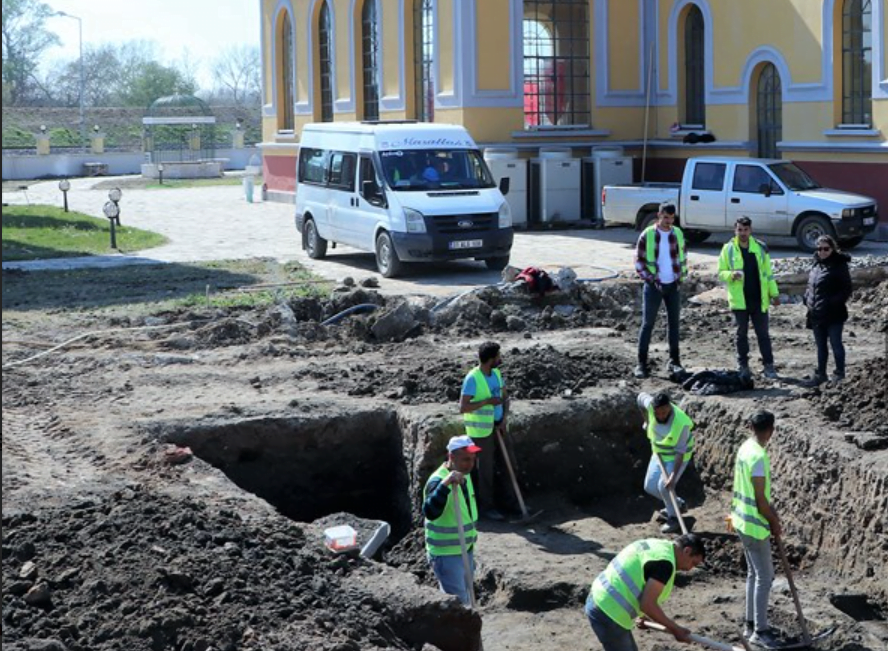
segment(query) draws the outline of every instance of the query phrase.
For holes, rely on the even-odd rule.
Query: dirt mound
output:
[[[3,516],[2,562],[3,566],[4,649],[48,648],[53,640],[68,651],[253,650],[280,648],[347,651],[384,648],[411,649],[398,632],[409,634],[410,613],[364,587],[357,575],[369,575],[370,584],[383,567],[344,556],[331,557],[318,543],[320,527],[294,525],[281,518],[250,522],[231,510],[216,509],[194,499],[174,499],[136,486],[119,491],[108,500],[85,500],[63,509]],[[429,608],[414,596],[407,609]]]
[[[827,387],[811,396],[816,401],[825,418],[844,429],[858,431],[871,431],[876,437],[857,443],[866,449],[888,449],[888,427],[885,416],[888,411],[888,360],[884,357],[878,357],[864,362],[850,372],[845,381]]]

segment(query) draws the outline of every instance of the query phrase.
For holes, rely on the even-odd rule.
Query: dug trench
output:
[[[661,535],[653,514],[661,506],[641,491],[649,453],[635,401],[638,391],[669,388],[697,423],[696,467],[679,484],[693,528],[707,539],[708,562],[680,579],[666,609],[676,620],[709,637],[736,642],[742,619],[745,573],[739,544],[725,529],[734,452],[746,434],[743,422],[758,407],[776,412],[779,428],[771,445],[775,492],[804,613],[813,632],[837,625],[837,632],[818,647],[823,651],[874,651],[888,647],[886,570],[888,566],[888,453],[883,417],[888,386],[882,333],[888,287],[884,281],[858,289],[849,326],[850,365],[847,381],[837,387],[805,388],[791,378],[809,366],[811,353],[800,305],[787,304],[771,323],[786,378],[733,396],[697,396],[671,385],[661,374],[640,384],[631,378],[637,296],[629,285],[590,289],[559,303],[483,294],[457,309],[448,324],[426,325],[405,340],[375,341],[373,317],[360,317],[331,329],[317,322],[352,304],[384,299],[362,295],[338,296],[334,306],[284,304],[267,313],[167,314],[157,318],[185,325],[184,332],[73,349],[3,373],[3,647],[17,651],[210,651],[430,649],[499,649],[598,648],[581,610],[590,581],[623,546],[636,539]],[[514,400],[509,434],[524,495],[540,517],[528,525],[482,522],[477,555],[478,611],[472,611],[438,592],[425,558],[419,509],[424,480],[444,459],[444,442],[462,429],[454,406],[459,384],[483,336],[503,342],[506,375]],[[703,302],[687,306],[683,327],[689,344],[685,362],[693,366],[730,366],[730,329],[722,307]],[[373,560],[332,555],[323,545],[324,528],[350,522],[364,539],[381,519],[392,524],[391,540]],[[772,620],[791,639],[799,630],[787,584],[779,570],[771,600]],[[636,636],[643,651],[674,647],[668,638],[640,631]],[[507,481],[500,482],[504,502],[512,496]]]

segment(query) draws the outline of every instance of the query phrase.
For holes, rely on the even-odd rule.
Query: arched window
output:
[[[705,126],[705,97],[704,64],[705,53],[704,46],[704,21],[702,13],[697,6],[693,4],[689,9],[686,16],[684,38],[685,60],[685,114],[683,122],[687,125]]]
[[[377,32],[377,0],[365,0],[362,12],[362,53],[363,75],[363,120],[379,120],[379,110],[378,101],[379,95],[377,79],[379,64],[379,56]]]
[[[781,158],[776,144],[782,139],[782,99],[781,80],[774,64],[768,63],[763,67],[759,76],[756,91],[757,156],[761,158]]]
[[[588,0],[524,0],[523,40],[525,128],[552,125],[590,125]]]
[[[295,129],[294,115],[295,99],[295,49],[291,19],[289,14],[284,10],[279,18],[277,53],[277,60],[279,61],[278,94],[277,100],[278,104],[278,129],[285,131]]]
[[[415,90],[416,118],[421,121],[434,121],[434,98],[435,92],[432,74],[434,47],[434,9],[433,0],[414,0],[414,34]]]
[[[842,123],[871,127],[872,117],[872,11],[871,0],[845,0],[842,15]]]
[[[320,80],[320,94],[321,122],[333,122],[333,100],[332,73],[333,51],[331,17],[327,0],[325,0],[320,8],[318,33]]]

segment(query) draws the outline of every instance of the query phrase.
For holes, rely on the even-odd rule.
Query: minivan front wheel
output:
[[[377,236],[376,243],[376,261],[378,270],[381,275],[386,278],[392,278],[398,275],[402,269],[403,263],[399,260],[390,235],[384,231]]]
[[[315,259],[321,259],[326,256],[327,248],[327,241],[320,236],[312,218],[305,222],[304,226],[305,248],[310,258]]]

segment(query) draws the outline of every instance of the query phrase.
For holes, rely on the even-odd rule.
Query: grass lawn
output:
[[[243,181],[243,176],[229,176],[214,178],[192,179],[172,179],[164,178],[162,185],[158,180],[137,176],[120,179],[101,181],[94,185],[93,189],[110,189],[117,187],[124,189],[175,189],[214,186],[240,186]],[[262,176],[253,178],[255,188],[261,188],[263,181]]]
[[[110,246],[110,220],[97,218],[78,212],[66,212],[58,207],[43,205],[4,206],[2,217],[2,261],[14,261],[95,255],[113,252]],[[126,226],[115,228],[118,251],[135,251],[155,247],[168,242],[165,237],[156,233]]]

